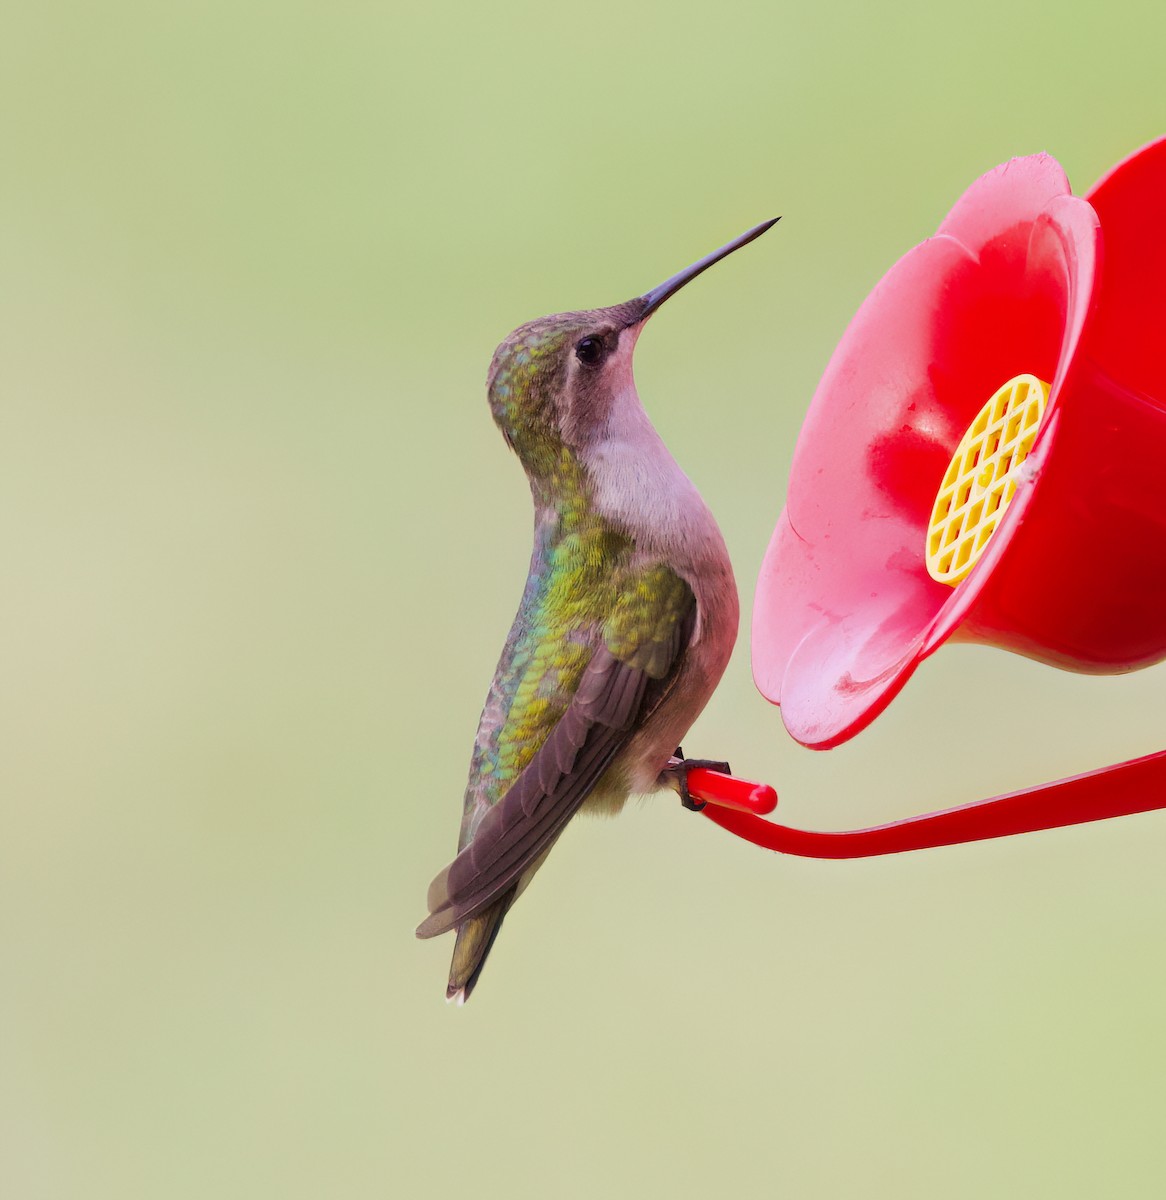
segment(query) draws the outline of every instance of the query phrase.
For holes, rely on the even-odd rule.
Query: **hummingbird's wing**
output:
[[[431,884],[428,899],[430,915],[416,930],[421,939],[441,934],[478,914],[516,883],[530,865],[545,853],[646,717],[666,695],[695,624],[695,600],[687,584],[665,567],[656,567],[638,577],[604,629],[604,639],[586,666],[572,701],[513,785],[482,821],[473,839]],[[655,605],[645,602],[645,595],[660,598]]]

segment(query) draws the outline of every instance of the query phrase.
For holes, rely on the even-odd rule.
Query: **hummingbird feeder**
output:
[[[1077,673],[1125,673],[1166,659],[1166,206],[1166,137],[1143,148],[1112,169],[1084,198],[1073,196],[1061,166],[1046,154],[1012,160],[974,182],[931,237],[896,263],[864,302],[837,347],[810,405],[795,451],[787,499],[759,573],[752,631],[753,671],[760,692],[779,707],[790,735],[806,746],[829,750],[862,730],[890,703],[921,661],[950,639],[993,645]],[[688,786],[714,821],[768,848],[826,858],[879,854],[1072,824],[1166,806],[1165,751],[1054,783],[869,830],[825,834],[791,829],[763,820],[777,800],[771,789],[731,789],[712,772],[692,772]]]

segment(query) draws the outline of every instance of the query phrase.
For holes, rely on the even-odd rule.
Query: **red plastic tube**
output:
[[[702,769],[689,773],[688,784],[692,797],[708,802],[702,814],[726,830],[763,848],[795,856],[831,859],[869,857],[996,838],[1107,819],[1166,807],[1166,750],[1153,754],[1013,793],[865,829],[835,832],[802,830],[765,820],[762,815],[777,806],[774,789]]]
[[[695,799],[720,808],[760,815],[765,815],[774,811],[778,801],[776,790],[770,785],[751,782],[704,768],[694,768],[688,772],[687,781],[690,795]]]

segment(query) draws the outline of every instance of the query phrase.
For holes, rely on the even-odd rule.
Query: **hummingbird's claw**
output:
[[[696,801],[690,794],[687,780],[688,772],[699,767],[725,774],[731,774],[731,768],[727,762],[715,760],[686,758],[681,747],[677,747],[674,755],[670,760],[663,774],[674,781],[683,807],[691,811],[698,812],[706,807],[707,801]]]

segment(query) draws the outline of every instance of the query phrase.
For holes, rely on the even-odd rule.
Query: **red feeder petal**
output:
[[[792,736],[823,750],[851,737],[882,711],[921,661],[950,637],[986,642],[1073,670],[1124,671],[1166,658],[1166,622],[1159,615],[1166,590],[1166,474],[1159,465],[1166,450],[1166,361],[1155,340],[1166,316],[1166,234],[1154,220],[1166,195],[1166,138],[1131,157],[1106,178],[1087,201],[1071,196],[1060,165],[1045,155],[1012,161],[978,180],[951,211],[937,234],[901,259],[867,298],[841,341],[814,397],[796,449],[787,500],[759,576],[753,627],[753,665],[757,686],[781,711]],[[1048,407],[1013,498],[971,573],[953,588],[930,577],[924,554],[935,494],[961,438],[988,398],[1006,381],[1025,372],[1051,382]],[[1110,262],[1101,276],[1102,235]]]

